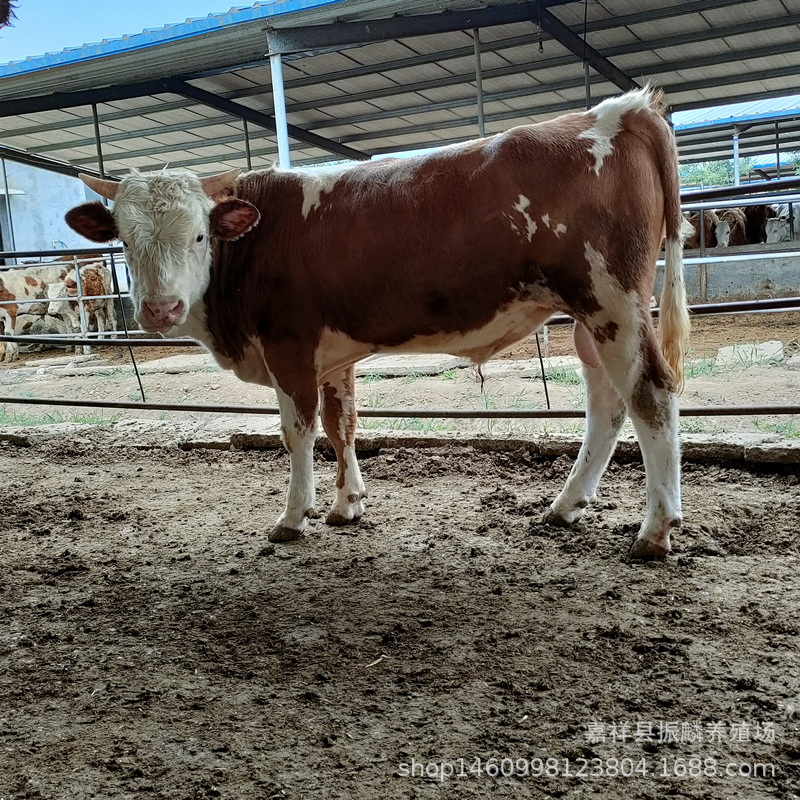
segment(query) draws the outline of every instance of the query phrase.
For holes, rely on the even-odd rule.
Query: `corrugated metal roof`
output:
[[[332,160],[326,141],[371,155],[449,143],[478,135],[474,47],[469,21],[475,14],[514,11],[521,21],[481,27],[483,88],[487,134],[585,107],[584,67],[578,55],[537,25],[538,8],[544,8],[579,39],[584,35],[584,11],[588,12],[587,41],[599,54],[636,81],[664,86],[673,109],[692,113],[677,129],[682,160],[731,157],[730,117],[712,118],[695,108],[737,101],[754,109],[755,99],[800,92],[800,0],[601,0],[588,4],[559,0],[524,3],[495,0],[283,0],[252,5],[0,67],[0,144],[20,158],[48,158],[88,170],[98,168],[91,103],[97,105],[106,171],[119,176],[132,167],[189,166],[203,173],[246,166],[241,106],[267,116],[273,113],[267,29],[292,37],[312,26],[322,39],[341,22],[354,22],[362,33],[398,25],[414,34],[294,51],[283,60],[289,123],[320,138],[292,140],[292,160],[297,164]],[[741,134],[739,146],[744,157],[775,150],[774,121],[779,121],[783,150],[800,149],[800,123],[779,101]],[[266,166],[276,159],[277,146],[271,129],[248,123],[253,167]],[[594,102],[621,90],[591,69],[591,94]],[[433,24],[461,13],[464,24],[455,30]],[[180,82],[163,83],[164,76],[176,76]]]
[[[800,116],[800,94],[791,96],[739,103],[675,113],[672,118],[676,130],[684,131],[716,125],[739,124],[752,121],[773,120]]]
[[[168,24],[96,43],[87,43],[74,47],[68,47],[61,51],[32,57],[0,66],[0,78],[31,73],[42,70],[125,52],[129,52],[168,42],[174,42],[212,32],[230,26],[267,19],[277,16],[337,4],[342,0],[277,0],[269,3],[259,3],[246,7],[233,7],[227,12],[213,13],[204,17],[190,18],[180,23]]]

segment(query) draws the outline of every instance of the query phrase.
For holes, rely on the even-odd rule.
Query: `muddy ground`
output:
[[[630,563],[624,554],[643,512],[642,464],[613,463],[585,520],[569,530],[543,526],[538,517],[567,477],[569,457],[545,458],[527,451],[485,453],[457,446],[430,450],[388,449],[361,453],[371,500],[361,524],[337,530],[320,521],[294,544],[269,545],[265,533],[281,507],[289,466],[281,451],[227,451],[105,447],[106,431],[91,427],[83,434],[24,448],[0,443],[0,468],[6,477],[0,560],[0,798],[67,798],[331,798],[351,800],[434,798],[783,798],[800,797],[800,466],[684,465],[685,527],[675,538],[673,555],[658,563]],[[316,466],[320,511],[331,498],[334,467],[319,454]]]

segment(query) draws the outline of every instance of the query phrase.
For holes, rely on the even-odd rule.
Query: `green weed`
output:
[[[782,423],[772,423],[756,418],[751,421],[753,426],[760,432],[778,434],[787,439],[800,439],[800,425],[793,417]]]

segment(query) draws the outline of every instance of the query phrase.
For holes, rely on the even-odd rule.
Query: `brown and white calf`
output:
[[[716,231],[719,220],[715,211],[711,209],[705,209],[702,214],[703,232],[703,240],[705,248],[715,247],[717,243]],[[700,232],[701,214],[699,210],[689,213],[686,219],[691,228],[683,245],[688,249],[700,248],[701,235]]]
[[[106,331],[113,332],[116,328],[116,317],[113,298],[108,297],[112,292],[112,284],[111,271],[104,261],[81,265],[77,276],[74,268],[59,281],[49,284],[47,288],[47,296],[50,301],[47,311],[48,315],[61,315],[68,323],[72,332],[82,331],[78,297],[80,289],[83,306],[89,318],[88,323],[93,322],[101,339]],[[78,287],[78,276],[81,282]]]
[[[737,207],[716,210],[718,220],[715,226],[716,247],[722,247],[743,245],[749,243],[747,236],[747,221],[744,209]]]
[[[0,321],[3,333],[10,335],[17,333],[17,316],[23,314],[43,315],[46,311],[47,285],[62,279],[67,273],[68,268],[62,262],[52,264],[22,268],[10,268],[0,272]],[[0,342],[0,348],[5,347],[2,360],[8,362],[16,360],[19,355],[19,345],[14,342]],[[30,301],[41,300],[41,304],[35,304]]]
[[[82,178],[96,192],[115,201],[113,213],[99,203],[85,203],[66,214],[69,225],[95,242],[122,239],[131,273],[136,319],[146,331],[199,338],[224,368],[232,369],[241,379],[274,387],[279,402],[284,443],[290,454],[291,473],[286,506],[269,537],[275,542],[299,537],[315,501],[312,459],[318,408],[338,458],[337,495],[326,521],[340,525],[362,517],[366,494],[355,453],[354,363],[373,353],[445,352],[481,363],[539,328],[553,313],[564,312],[576,318],[575,345],[585,367],[588,401],[586,437],[566,485],[545,515],[550,524],[574,524],[594,496],[627,412],[636,428],[647,473],[647,512],[631,551],[635,557],[660,556],[670,549],[670,532],[681,524],[677,395],[688,326],[682,267],[682,231],[675,143],[664,117],[660,93],[642,90],[602,102],[595,108],[413,158],[359,164],[331,172],[271,169],[236,176],[237,172],[201,179],[184,170],[126,176],[120,183]],[[658,344],[649,309],[657,257],[666,234],[666,268]]]

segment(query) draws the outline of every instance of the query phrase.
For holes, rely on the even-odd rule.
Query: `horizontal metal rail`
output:
[[[10,300],[0,301],[0,306],[7,306],[14,305],[18,306],[31,305],[42,303],[49,305],[51,303],[74,302],[74,303],[105,299],[119,299],[118,294],[102,295],[93,295],[81,294],[73,296],[55,298],[51,299],[47,297],[33,297]],[[121,297],[128,297],[129,295],[127,291],[122,291]]]
[[[228,413],[258,415],[276,415],[280,413],[277,406],[255,406],[212,404],[187,404],[117,401],[98,401],[56,398],[30,398],[0,397],[0,405],[6,404],[113,409],[140,409],[156,411],[172,411],[194,413]],[[431,418],[454,419],[524,419],[585,418],[585,411],[574,409],[548,409],[522,410],[513,408],[501,409],[381,409],[367,408],[357,410],[357,414],[364,418]],[[680,408],[679,414],[686,417],[721,416],[800,415],[800,405],[769,405],[765,406],[717,406]]]
[[[73,338],[68,335],[55,334],[48,336],[0,335],[0,341],[15,342],[25,344],[51,344],[56,343],[60,346],[81,346],[85,345],[113,347],[127,346],[138,347],[179,346],[184,347],[201,346],[199,342],[191,338],[121,339]],[[689,306],[690,314],[696,316],[793,311],[800,310],[800,297],[757,300],[701,304]],[[548,326],[571,323],[575,320],[568,316],[559,314],[554,316],[547,321]],[[659,308],[653,308],[652,313],[656,318],[659,314]]]
[[[123,254],[123,247],[119,246],[100,248],[88,247],[54,250],[1,251],[0,252],[0,258],[45,258],[54,259],[61,256],[73,256],[78,255],[101,256],[109,254]],[[52,261],[35,264],[13,265],[6,267],[11,269],[28,267],[33,266],[41,266],[52,265]]]
[[[782,191],[800,191],[800,177],[791,177],[793,178],[779,179],[745,184],[737,186],[685,191],[680,193],[681,205],[697,201],[745,197],[749,195],[775,195]]]
[[[114,347],[164,347],[179,346],[184,347],[201,346],[199,342],[193,339],[184,339],[180,338],[170,339],[108,339],[86,338],[72,338],[67,335],[56,334],[48,336],[36,336],[16,335],[12,336],[0,335],[0,341],[7,341],[25,344],[56,344],[60,346],[79,346],[84,345]],[[99,335],[95,332],[95,336]]]
[[[796,194],[789,195],[773,195],[760,197],[721,199],[701,201],[695,201],[682,204],[682,210],[689,211],[703,209],[710,209],[739,207],[755,205],[768,205],[795,204],[800,203],[800,195]]]

